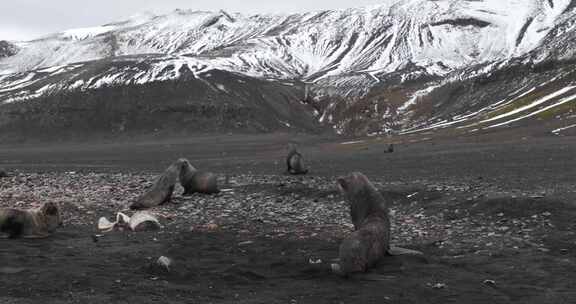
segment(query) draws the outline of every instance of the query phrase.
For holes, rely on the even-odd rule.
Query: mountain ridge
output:
[[[225,12],[207,12],[178,10],[166,15],[146,15],[101,26],[68,30],[23,44],[20,55],[0,64],[11,66],[11,70],[22,71],[125,55],[154,54],[201,57],[211,66],[247,73],[251,76],[280,78],[299,77],[312,82],[319,73],[326,72],[330,75],[361,71],[380,72],[391,72],[410,62],[429,69],[431,73],[442,73],[436,62],[453,69],[472,64],[515,57],[525,54],[536,46],[535,41],[544,37],[556,18],[569,6],[570,0],[558,1],[553,8],[545,5],[549,1],[454,1],[398,0],[390,4],[343,10],[332,10],[309,13],[280,15],[231,15]],[[53,51],[38,55],[37,48],[53,46]],[[505,39],[494,39],[493,35],[503,33]],[[346,33],[333,28],[347,28]],[[227,56],[226,52],[234,51],[233,56]],[[423,16],[414,12],[429,12]]]

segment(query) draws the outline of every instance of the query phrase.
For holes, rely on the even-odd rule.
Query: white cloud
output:
[[[0,24],[0,40],[21,41],[30,40],[42,36],[46,31],[40,28],[37,29],[24,27],[18,28],[13,27]]]

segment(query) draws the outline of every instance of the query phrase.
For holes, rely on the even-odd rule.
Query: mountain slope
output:
[[[575,4],[569,0],[396,0],[383,5],[353,9],[281,15],[251,15],[177,10],[167,15],[140,14],[123,21],[96,27],[70,30],[27,42],[15,43],[9,55],[0,58],[0,111],[5,105],[13,108],[40,99],[58,104],[58,99],[70,92],[77,94],[120,87],[179,81],[201,82],[211,87],[230,87],[226,80],[214,84],[204,76],[216,73],[230,73],[225,79],[247,78],[253,84],[285,87],[285,82],[291,83],[294,98],[290,103],[304,105],[307,110],[308,123],[279,119],[290,125],[309,129],[319,123],[332,126],[340,133],[379,133],[393,130],[414,131],[457,119],[461,115],[480,115],[482,107],[492,109],[508,94],[520,89],[518,83],[529,83],[538,90],[555,77],[551,71],[562,71],[568,86],[576,32]],[[487,86],[495,92],[482,93],[479,84],[496,78],[497,86]],[[229,93],[249,98],[243,93],[249,88],[233,86]],[[540,69],[555,62],[568,62],[567,66]],[[512,71],[531,71],[523,75],[515,75]],[[264,98],[270,106],[276,101]]]
[[[0,107],[0,140],[5,142],[45,140],[82,140],[102,138],[131,138],[142,135],[172,137],[200,133],[266,132],[286,130],[313,132],[323,129],[313,118],[314,109],[309,105],[302,103],[302,91],[297,84],[269,82],[226,71],[214,70],[197,76],[191,71],[181,67],[179,77],[159,82],[132,83],[121,85],[102,85],[95,89],[56,90],[49,94],[6,104]],[[104,60],[87,64],[79,68],[66,71],[52,77],[59,77],[61,82],[81,82],[90,83],[90,79],[82,81],[84,74],[90,75],[113,69],[121,70],[126,61]]]
[[[289,15],[247,15],[177,10],[171,14],[159,16],[147,15],[136,16],[126,21],[90,28],[70,30],[24,44],[18,56],[2,61],[1,65],[20,72],[40,68],[123,55],[154,54],[188,55],[202,58],[209,65],[257,76],[314,80],[323,76],[359,72],[386,73],[394,71],[410,63],[426,68],[429,73],[438,74],[475,64],[522,55],[535,48],[569,4],[569,0],[556,1],[534,0],[440,1],[404,0],[374,7]]]

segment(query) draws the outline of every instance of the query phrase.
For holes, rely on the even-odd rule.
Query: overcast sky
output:
[[[118,20],[140,12],[149,11],[156,13],[165,13],[178,8],[186,9],[211,10],[223,9],[230,12],[256,13],[265,12],[289,12],[354,7],[377,4],[387,0],[358,0],[354,1],[338,0],[284,0],[280,1],[270,0],[135,0],[98,0],[94,1],[78,0],[0,0],[0,40],[29,40],[42,35],[72,28],[85,27],[99,25]]]

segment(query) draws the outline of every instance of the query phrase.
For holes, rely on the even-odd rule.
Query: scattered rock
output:
[[[218,225],[214,223],[210,223],[206,225],[205,228],[210,231],[214,231],[219,229],[219,225]]]
[[[13,274],[17,274],[26,271],[26,268],[20,267],[0,267],[0,274],[8,274],[6,275]]]
[[[121,230],[126,228],[132,231],[138,232],[145,231],[153,231],[160,230],[162,227],[159,222],[157,218],[148,211],[140,211],[135,213],[132,217],[130,217],[123,213],[119,212],[116,217],[116,221],[112,222],[104,217],[100,218],[98,222],[98,229],[102,231],[107,232],[117,229]]]
[[[170,271],[170,266],[172,265],[172,261],[170,258],[163,256],[161,256],[157,261],[156,263],[161,267],[165,268],[167,270],[165,271]]]
[[[447,285],[444,283],[437,283],[433,284],[429,283],[428,285],[434,289],[443,289],[447,288]]]
[[[157,218],[169,219],[167,227],[194,227],[190,230],[211,231],[225,230],[231,227],[241,235],[254,235],[300,239],[314,238],[339,239],[352,229],[348,206],[337,193],[337,188],[332,177],[317,177],[303,181],[280,175],[236,175],[231,178],[235,181],[234,192],[208,198],[204,196],[181,197],[183,189],[177,185],[173,199],[174,204],[167,204],[152,211]],[[392,242],[410,245],[444,240],[436,244],[437,248],[459,255],[472,253],[487,254],[500,248],[531,248],[535,250],[544,247],[540,236],[553,229],[550,209],[525,210],[526,216],[511,218],[505,203],[473,214],[463,200],[471,196],[478,197],[478,193],[468,193],[468,182],[447,184],[412,181],[411,183],[426,184],[427,189],[441,189],[446,192],[446,206],[439,208],[423,201],[423,192],[417,188],[402,193],[401,198],[414,194],[410,199],[414,204],[393,204],[391,209],[392,219]],[[82,226],[95,220],[90,214],[114,213],[117,217],[111,221],[106,219],[98,222],[101,231],[105,231],[114,225],[114,229],[129,229],[130,217],[124,213],[115,214],[126,202],[135,200],[149,184],[156,174],[89,173],[77,172],[73,174],[55,173],[21,173],[0,183],[0,207],[28,208],[37,206],[38,201],[56,201],[65,206],[63,215],[67,226]],[[521,197],[528,197],[542,192],[536,188],[533,193],[524,192]],[[500,189],[497,196],[510,197],[516,192],[504,193]],[[393,186],[386,183],[377,183],[380,189]],[[473,247],[478,244],[493,244],[489,248]],[[145,229],[156,228],[158,224],[152,223],[151,227],[144,225]],[[481,193],[495,192],[484,187]]]
[[[253,241],[246,241],[238,243],[238,246],[245,246],[250,245],[254,243]]]
[[[94,243],[97,243],[99,241],[99,237],[101,236],[97,235],[91,235],[91,238]]]

